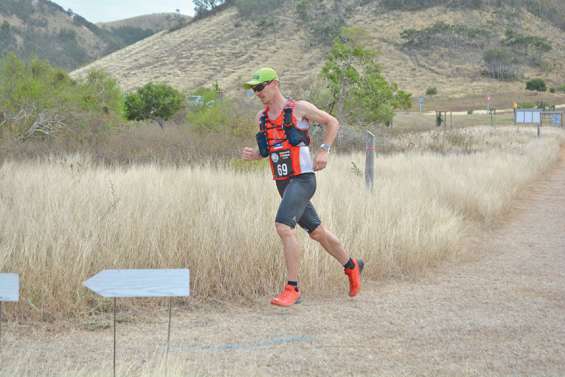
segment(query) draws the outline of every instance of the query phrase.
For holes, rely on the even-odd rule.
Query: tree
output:
[[[164,122],[169,119],[179,111],[183,101],[183,97],[181,93],[172,87],[166,84],[159,84],[149,83],[136,91],[125,96],[125,109],[127,120],[142,120],[149,119],[157,122],[160,127],[164,129]]]
[[[219,6],[226,2],[226,0],[193,0],[194,9],[196,16],[201,16],[206,14],[213,10]]]
[[[368,39],[367,34],[362,29],[352,28],[343,28],[340,36],[336,38],[332,49],[321,72],[323,77],[330,92],[331,101],[329,105],[329,112],[334,113],[342,119],[346,107],[350,110],[353,117],[360,121],[377,122],[390,122],[394,116],[394,110],[409,108],[411,95],[398,89],[397,85],[393,83],[388,83],[382,75],[380,68],[376,62],[376,52],[364,47]]]
[[[483,58],[487,67],[488,74],[493,78],[500,80],[510,80],[515,78],[517,74],[517,69],[514,63],[514,58],[510,50],[503,48],[496,48],[485,51]]]

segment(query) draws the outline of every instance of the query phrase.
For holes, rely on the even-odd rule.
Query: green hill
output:
[[[15,52],[19,57],[27,59],[33,56],[46,59],[52,64],[71,71],[149,36],[159,31],[173,27],[179,27],[187,17],[175,14],[142,17],[98,26],[70,10],[66,10],[55,3],[48,0],[0,0],[0,55],[10,52]]]

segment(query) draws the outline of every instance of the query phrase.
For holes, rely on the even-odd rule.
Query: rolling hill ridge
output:
[[[523,80],[532,77],[542,77],[555,85],[561,84],[565,71],[565,34],[558,21],[549,19],[526,8],[486,3],[474,8],[443,5],[422,7],[415,9],[392,9],[380,1],[343,1],[341,7],[343,14],[343,24],[365,29],[370,35],[369,47],[380,51],[379,61],[386,77],[416,95],[423,94],[428,87],[437,87],[440,93],[451,96],[523,90]],[[152,81],[168,82],[178,88],[187,90],[216,82],[228,91],[238,91],[242,82],[258,66],[272,66],[278,70],[284,84],[292,82],[291,94],[298,95],[307,90],[313,80],[317,78],[331,44],[320,42],[312,32],[312,23],[323,24],[324,19],[305,19],[293,2],[285,2],[262,17],[245,17],[233,6],[191,23],[185,27],[170,33],[162,32],[116,52],[74,72],[74,77],[83,75],[91,68],[101,68],[107,70],[128,90]],[[499,80],[489,76],[485,56],[485,51],[499,49],[510,51],[509,62],[516,76],[514,80]],[[522,47],[513,45],[509,35],[528,40],[538,40],[550,45],[550,49],[544,51],[530,50],[524,53]]]

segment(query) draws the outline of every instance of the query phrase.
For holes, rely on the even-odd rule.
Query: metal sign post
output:
[[[2,302],[19,302],[19,275],[14,273],[0,273],[0,355],[2,348]]]
[[[113,324],[114,338],[113,361],[113,375],[116,376],[116,299],[130,297],[169,297],[169,315],[167,341],[166,356],[167,361],[168,355],[170,339],[172,302],[172,297],[187,297],[190,295],[189,282],[189,269],[135,270],[131,270],[104,270],[84,282],[83,285],[103,297],[113,298]]]

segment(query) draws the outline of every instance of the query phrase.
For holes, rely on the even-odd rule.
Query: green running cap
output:
[[[258,70],[254,73],[251,80],[243,84],[244,89],[250,89],[255,86],[262,83],[271,81],[275,80],[279,80],[278,76],[275,70],[271,68],[266,67]]]

